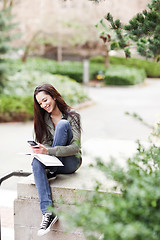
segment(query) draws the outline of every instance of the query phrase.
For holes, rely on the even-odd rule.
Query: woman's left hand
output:
[[[34,146],[31,146],[33,153],[40,154],[48,154],[48,149],[41,144],[39,142],[38,145]]]

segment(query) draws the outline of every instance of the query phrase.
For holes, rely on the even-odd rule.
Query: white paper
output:
[[[49,155],[43,154],[27,153],[20,153],[18,154],[28,155],[36,158],[46,166],[64,166],[62,163],[57,157]]]

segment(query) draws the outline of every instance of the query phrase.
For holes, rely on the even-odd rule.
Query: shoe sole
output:
[[[50,181],[50,180],[54,180],[58,177],[56,176],[52,177],[47,179]]]
[[[50,225],[46,230],[41,233],[37,233],[37,236],[42,236],[46,234],[50,231],[52,225],[55,224],[58,219],[57,215],[53,220]]]

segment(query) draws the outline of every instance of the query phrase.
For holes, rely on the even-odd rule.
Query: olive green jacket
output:
[[[76,126],[74,122],[72,121],[70,116],[68,116],[67,120],[68,120],[71,126],[73,134],[73,137],[70,144],[66,146],[58,146],[52,147],[53,140],[55,131],[55,128],[49,114],[47,112],[45,115],[45,122],[47,126],[47,129],[49,133],[49,137],[45,141],[44,140],[42,144],[48,149],[48,153],[49,155],[53,155],[58,157],[62,157],[75,155],[80,154],[80,153],[81,133],[76,129]],[[62,119],[64,118],[62,115]]]

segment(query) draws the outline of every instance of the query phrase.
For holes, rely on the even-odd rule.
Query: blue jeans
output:
[[[47,210],[48,206],[52,206],[53,205],[50,187],[47,177],[46,172],[46,166],[39,161],[35,158],[34,158],[32,163],[32,167],[35,181],[35,183],[39,197],[40,203],[40,207],[43,215],[44,214],[48,211]],[[55,129],[55,133],[53,141],[52,147],[59,146],[64,146],[69,145],[73,137],[72,129],[71,128],[70,124],[67,120],[61,119],[57,124]],[[64,166],[54,167],[47,167],[48,170],[48,168],[52,171],[56,172],[56,174],[69,174],[73,173],[78,169],[81,164],[81,158],[79,158],[74,155],[75,156],[62,157],[58,157],[62,162]]]

